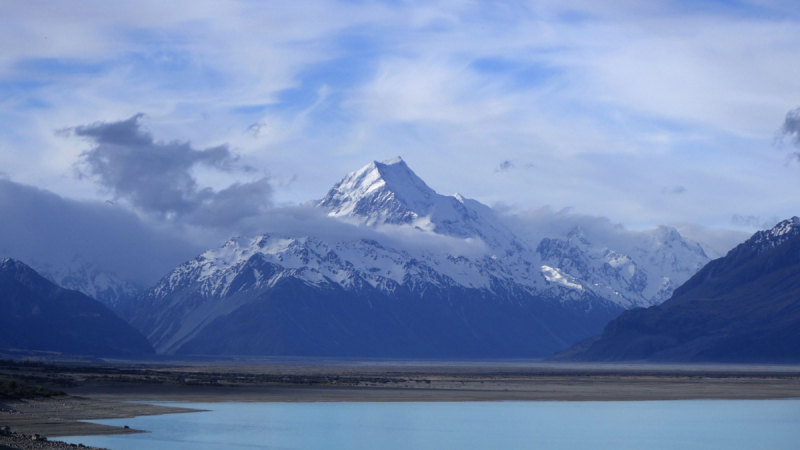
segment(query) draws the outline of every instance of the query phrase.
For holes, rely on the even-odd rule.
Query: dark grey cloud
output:
[[[207,197],[200,206],[185,216],[189,223],[198,224],[214,227],[225,227],[234,225],[249,217],[256,217],[266,212],[270,205],[272,186],[267,178],[263,178],[256,181],[247,183],[236,183]]]
[[[193,148],[189,142],[170,142],[156,141],[151,134],[141,128],[142,113],[125,120],[116,122],[102,122],[72,128],[74,135],[88,139],[92,144],[92,148],[84,152],[76,166],[78,177],[93,179],[114,196],[114,200],[125,200],[138,211],[171,221],[203,226],[230,226],[245,218],[262,214],[271,204],[273,189],[266,177],[247,183],[237,183],[221,190],[201,186],[193,173],[196,168],[204,167],[219,172],[255,172],[253,168],[240,163],[238,157],[225,145],[200,150]]]
[[[265,128],[268,125],[263,121],[258,122],[254,123],[247,128],[245,132],[254,138],[258,138],[261,133],[261,130]]]
[[[667,194],[671,194],[676,195],[685,193],[688,190],[683,186],[678,186],[674,187],[665,187],[662,189],[662,193]]]
[[[511,160],[504,160],[499,166],[495,168],[495,173],[505,172],[516,169],[520,167],[527,169],[535,169],[537,166],[531,163],[527,163],[521,166],[519,166]]]
[[[516,168],[516,166],[513,162],[509,160],[504,160],[495,170],[495,172],[503,172],[511,170],[515,168]]]
[[[0,247],[0,257],[12,257],[28,262],[38,261],[57,266],[62,266],[77,258],[97,265],[126,278],[146,285],[161,277],[176,265],[194,256],[204,249],[203,245],[190,242],[180,233],[157,228],[143,221],[134,213],[120,206],[101,202],[90,202],[70,200],[48,191],[6,180],[0,179]]]
[[[791,144],[797,147],[800,147],[800,107],[787,113],[785,120],[779,132],[779,141],[789,140]],[[800,160],[800,151],[796,151],[792,153],[793,158]]]

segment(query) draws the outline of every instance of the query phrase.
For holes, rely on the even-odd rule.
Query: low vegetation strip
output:
[[[0,375],[0,400],[15,400],[41,398],[48,398],[56,396],[64,396],[64,392],[49,389],[40,385],[31,385],[23,383],[12,377]]]

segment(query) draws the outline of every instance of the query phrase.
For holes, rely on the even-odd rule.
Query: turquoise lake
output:
[[[206,412],[96,421],[103,424],[124,425],[151,431],[147,434],[59,438],[65,441],[119,450],[215,450],[234,449],[361,450],[515,450],[608,449],[689,450],[693,449],[748,450],[795,450],[800,448],[800,400],[691,400],[687,401],[600,402],[483,402],[427,403],[184,403],[176,405],[211,410]]]

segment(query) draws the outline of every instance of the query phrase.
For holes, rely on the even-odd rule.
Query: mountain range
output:
[[[362,235],[334,238],[283,232],[236,238],[181,265],[117,311],[148,337],[160,354],[434,357],[538,357],[547,355],[600,332],[605,324],[628,308],[657,305],[710,260],[699,245],[683,238],[676,230],[665,226],[639,235],[622,250],[589,241],[581,228],[533,243],[515,234],[492,208],[457,194],[450,196],[437,194],[400,159],[373,163],[342,178],[316,206],[333,220],[349,223]]]
[[[32,267],[8,257],[0,263],[0,349],[112,357],[140,357],[152,354],[436,358],[494,358],[545,357],[568,361],[800,362],[800,218],[794,217],[755,235],[713,262],[700,246],[666,225],[638,232],[599,233],[575,224],[543,238],[532,238],[528,230],[494,209],[459,194],[443,196],[432,189],[399,158],[384,162],[373,162],[339,180],[322,199],[304,204],[321,221],[314,226],[235,238],[176,267],[147,290],[76,255],[66,266],[33,260]]]
[[[663,304],[628,311],[609,323],[600,336],[589,339],[558,355],[553,359],[585,361],[627,361],[638,360],[694,362],[800,362],[800,271],[800,218],[794,217],[780,223],[770,230],[760,231],[728,253],[725,257],[712,261],[674,292],[673,296]]]
[[[55,264],[38,260],[27,261],[39,274],[58,285],[67,289],[79,291],[92,298],[97,300],[112,310],[117,309],[138,295],[143,289],[138,283],[124,278],[110,271],[102,269],[95,263],[80,257],[76,256],[67,263],[61,264]]]

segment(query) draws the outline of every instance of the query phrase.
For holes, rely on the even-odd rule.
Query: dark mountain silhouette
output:
[[[51,282],[23,263],[12,259],[3,259],[0,264],[0,349],[39,351],[50,351],[76,355],[90,355],[103,357],[138,356],[153,354],[154,350],[144,336],[100,303],[79,292],[62,288]]]

